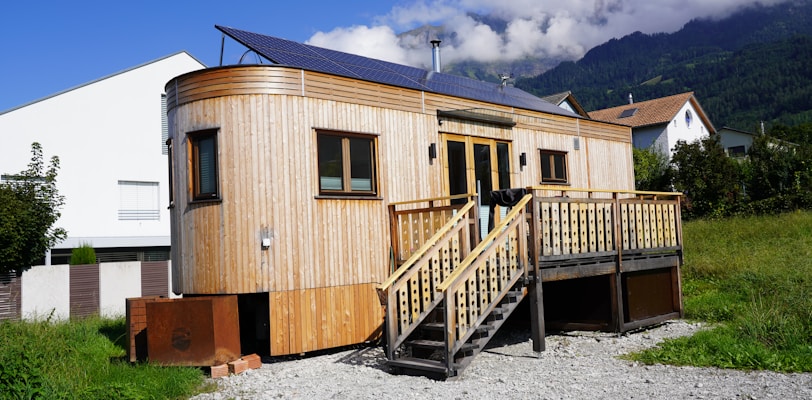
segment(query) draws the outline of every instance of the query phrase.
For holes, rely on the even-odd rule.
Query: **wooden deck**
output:
[[[384,333],[390,365],[396,372],[426,374],[446,378],[456,376],[468,365],[525,297],[529,298],[534,351],[544,350],[544,336],[547,329],[599,329],[623,332],[683,316],[679,268],[682,263],[682,240],[679,193],[629,192],[573,189],[568,187],[540,186],[527,189],[529,193],[480,243],[472,233],[471,211],[476,209],[473,200],[449,213],[448,204],[402,210],[390,209],[394,255],[399,267],[378,289],[382,303],[387,306]]]

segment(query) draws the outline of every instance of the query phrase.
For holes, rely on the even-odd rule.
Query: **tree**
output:
[[[60,160],[55,156],[51,158],[50,163],[46,168],[43,161],[42,146],[34,141],[31,147],[32,157],[27,169],[16,175],[8,176],[0,185],[0,273],[14,272],[19,275],[37,262],[52,247],[66,237],[66,230],[53,226],[61,215],[59,209],[64,203],[64,197],[59,194],[56,187],[56,179]]]
[[[719,135],[713,135],[688,143],[678,140],[671,162],[674,168],[674,184],[676,189],[685,193],[687,197],[685,217],[724,216],[731,214],[741,202],[741,168],[736,162],[727,156],[719,142]]]
[[[633,156],[635,180],[635,186],[636,190],[649,191],[671,191],[671,178],[672,172],[669,163],[668,155],[654,146],[645,149],[633,148]]]

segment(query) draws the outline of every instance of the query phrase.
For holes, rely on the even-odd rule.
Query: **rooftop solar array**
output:
[[[273,63],[288,66],[401,87],[481,101],[549,113],[575,117],[579,116],[514,87],[471,79],[459,76],[428,71],[423,69],[308,45],[288,40],[216,25],[217,29]]]

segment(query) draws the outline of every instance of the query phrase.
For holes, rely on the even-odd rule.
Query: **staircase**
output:
[[[525,209],[532,196],[527,194],[511,211],[470,253],[458,248],[456,254],[468,253],[463,257],[453,257],[455,244],[466,234],[460,227],[469,225],[461,220],[452,220],[406,263],[399,268],[390,280],[379,287],[379,293],[387,308],[385,330],[387,362],[393,373],[426,376],[437,379],[446,379],[458,376],[484,348],[527,294],[528,284],[527,215]]]

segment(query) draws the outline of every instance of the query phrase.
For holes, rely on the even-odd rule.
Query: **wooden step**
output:
[[[448,373],[444,362],[410,357],[403,357],[395,360],[391,360],[386,363],[391,367],[407,369],[408,370],[417,370],[446,375]]]
[[[445,324],[442,322],[428,322],[420,325],[421,328],[426,330],[437,331],[443,331],[445,328]]]
[[[404,343],[410,346],[431,349],[440,350],[445,349],[445,342],[432,340],[419,339],[417,340],[411,340]],[[476,344],[471,343],[467,343],[461,347],[460,351],[466,351],[480,347]]]

